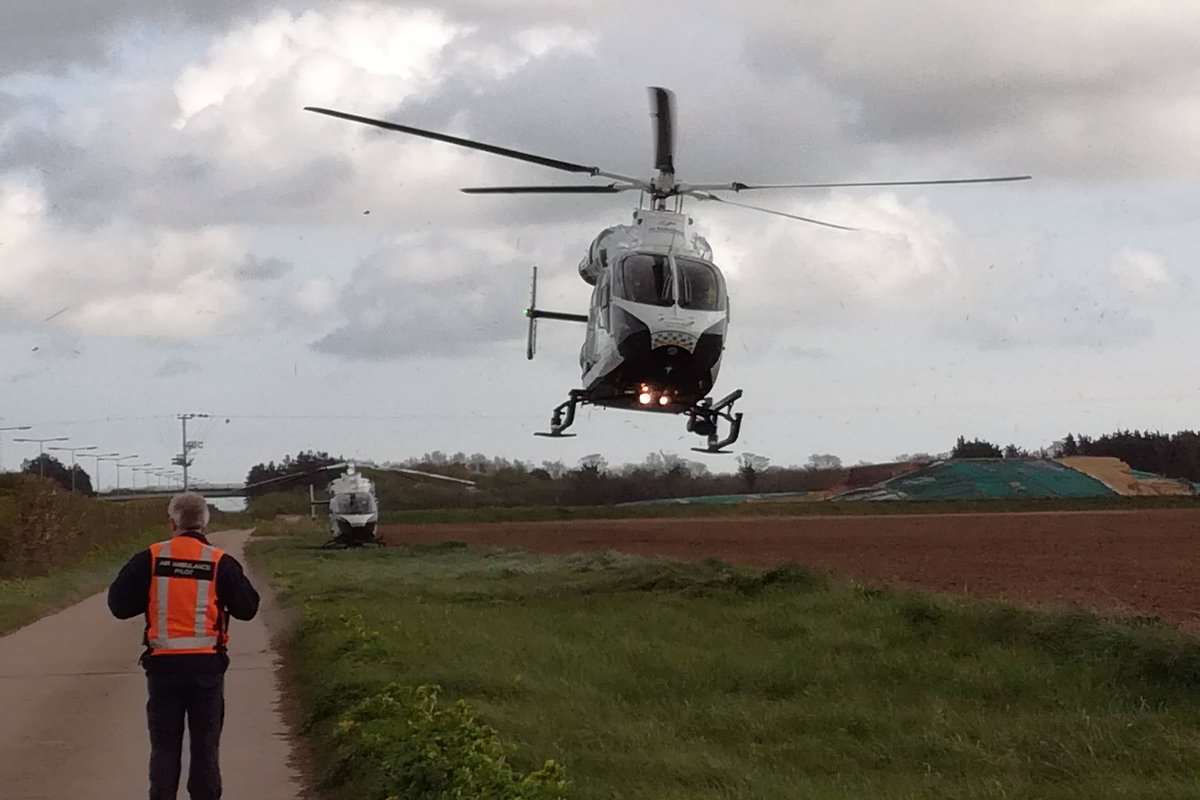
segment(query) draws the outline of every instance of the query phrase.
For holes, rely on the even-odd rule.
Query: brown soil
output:
[[[765,567],[794,562],[871,582],[998,598],[1034,605],[1080,606],[1107,613],[1155,616],[1200,631],[1200,510],[1149,510],[1106,512],[1056,512],[890,516],[631,520],[476,524],[392,525],[383,527],[383,537],[390,545],[458,540],[473,544],[515,547],[550,553],[607,550],[683,559],[719,558],[734,563]]]

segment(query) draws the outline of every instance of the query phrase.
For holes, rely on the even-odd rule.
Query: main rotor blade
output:
[[[443,475],[404,468],[390,467],[376,467],[376,469],[398,473],[411,478],[426,478],[439,480],[469,486],[474,486],[477,484],[473,481]]]
[[[660,87],[648,87],[655,144],[655,168],[669,174],[674,174],[675,170],[673,159],[675,144],[675,133],[674,118],[675,96],[670,90]]]
[[[596,194],[603,193],[608,194],[636,190],[641,187],[633,186],[620,186],[616,184],[606,185],[550,185],[474,187],[461,188],[461,192],[471,194],[531,194],[535,193],[558,194]]]
[[[409,134],[515,159],[570,172],[597,175],[602,173],[599,168],[551,158],[436,132],[320,107],[305,107],[304,110],[350,121]]]
[[[847,231],[859,231],[859,228],[850,227],[790,213],[756,206],[729,200],[705,192],[689,191],[688,194],[702,200],[707,200],[757,211],[831,228]]]
[[[270,484],[301,478],[314,476],[323,472],[344,468],[349,465],[346,463],[337,463],[318,468],[310,471],[289,473],[285,475],[259,481],[250,484],[246,484],[243,488],[248,489],[259,487]]]
[[[1033,176],[1027,175],[1015,176],[992,177],[978,178],[899,181],[810,183],[778,184],[748,184],[741,182],[735,182],[723,184],[689,184],[685,187],[689,190],[718,191],[725,190],[739,192],[745,190],[823,188],[903,186],[962,184],[997,183],[1031,180]]]

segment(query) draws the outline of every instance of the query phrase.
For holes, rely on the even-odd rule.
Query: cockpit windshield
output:
[[[673,280],[670,262],[666,256],[641,253],[628,255],[622,262],[621,270],[622,282],[620,297],[633,302],[662,306],[670,306],[674,303]]]
[[[715,311],[723,309],[720,277],[713,266],[705,262],[687,258],[677,257],[675,261],[679,272],[679,305],[686,309]]]
[[[370,493],[350,493],[334,495],[330,503],[330,510],[336,514],[370,514],[376,511],[374,499]]]

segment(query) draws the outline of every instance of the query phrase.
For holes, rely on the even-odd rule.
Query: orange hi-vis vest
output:
[[[212,654],[226,651],[228,638],[226,621],[217,601],[216,582],[217,568],[224,551],[190,536],[180,535],[169,540],[151,545],[151,577],[145,637],[148,655],[185,654]]]

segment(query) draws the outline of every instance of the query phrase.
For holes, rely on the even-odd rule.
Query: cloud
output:
[[[15,317],[39,321],[70,306],[54,320],[76,330],[124,335],[186,337],[214,332],[224,321],[237,317],[246,306],[234,271],[248,258],[244,244],[233,231],[212,228],[193,231],[141,230],[120,221],[86,232],[66,226],[52,218],[37,173],[21,175],[0,175],[0,240],[3,244],[5,267],[0,273],[0,303]]]
[[[1157,295],[1170,289],[1174,282],[1162,257],[1154,253],[1130,248],[1126,248],[1117,253],[1110,266],[1110,271],[1122,288],[1131,293],[1142,297]]]
[[[404,238],[370,256],[359,265],[337,297],[337,309],[343,320],[335,329],[312,344],[317,352],[366,360],[386,360],[418,355],[439,356],[476,352],[518,337],[524,332],[519,310],[525,288],[521,277],[528,264],[499,237],[432,235]]]
[[[1002,4],[966,4],[945,0],[929,0],[915,14],[910,6],[875,0],[860,0],[802,10],[782,2],[757,3],[747,9],[753,20],[746,44],[746,56],[765,80],[801,74],[810,76],[855,105],[852,131],[870,143],[972,152],[976,160],[998,169],[1029,169],[1042,176],[1154,176],[1170,178],[1200,173],[1200,156],[1190,144],[1200,135],[1200,97],[1194,91],[1200,72],[1193,48],[1200,12],[1195,5],[1112,0],[1085,12],[1075,4],[1023,0]]]
[[[206,33],[222,30],[239,19],[251,18],[269,9],[286,9],[297,13],[307,10],[334,10],[339,6],[387,6],[398,10],[429,8],[427,0],[387,0],[383,3],[347,3],[342,0],[172,0],[168,3],[151,0],[107,0],[81,3],[77,0],[45,0],[35,3],[13,1],[5,5],[4,27],[0,27],[0,73],[18,70],[61,72],[74,65],[92,66],[105,64],[120,57],[126,41],[131,38]],[[597,2],[582,0],[566,4],[552,0],[507,0],[502,6],[488,0],[441,0],[436,4],[441,12],[494,29],[588,19],[597,13]]]
[[[48,362],[67,360],[72,360],[80,357],[84,351],[84,345],[81,337],[62,331],[50,330],[34,338],[34,343],[30,349],[32,357],[35,361]]]
[[[173,0],[169,4],[149,0],[106,0],[99,2],[80,3],[75,0],[45,0],[37,3],[12,2],[5,5],[5,23],[0,29],[0,73],[18,70],[63,71],[70,65],[104,63],[115,56],[122,38],[141,26],[152,30],[168,28],[177,30],[189,27],[210,28],[220,25],[234,15],[252,13],[255,9],[270,5],[266,0]]]
[[[1189,137],[1192,100],[1176,91],[1191,63],[1171,25],[1187,22],[1185,10],[1160,19],[1118,2],[1130,41],[1116,36],[1122,25],[1023,2],[1010,14],[935,1],[936,16],[903,14],[880,2],[816,9],[800,18],[789,5],[761,3],[736,12],[718,5],[682,20],[672,8],[645,9],[646,24],[669,22],[705,59],[681,59],[669,48],[646,48],[647,36],[631,36],[620,14],[598,14],[599,6],[528,1],[497,8],[481,0],[443,3],[434,11],[414,3],[178,3],[169,15],[154,4],[116,1],[83,16],[103,44],[125,54],[57,79],[0,83],[0,257],[20,256],[21,266],[0,278],[0,306],[29,319],[72,305],[55,323],[114,334],[186,337],[245,331],[261,315],[292,333],[302,327],[322,352],[385,360],[423,351],[460,352],[513,334],[507,303],[501,316],[479,298],[487,292],[516,297],[528,264],[564,262],[564,278],[598,228],[628,217],[628,197],[464,198],[458,185],[570,180],[537,167],[303,113],[303,104],[329,105],[639,174],[649,171],[650,137],[642,83],[663,83],[679,89],[680,173],[687,180],[853,178],[874,161],[911,153],[961,171],[968,162],[1024,166],[1036,143],[1061,174],[1078,174],[1108,148],[1120,168],[1156,175],[1161,163],[1136,160],[1135,145],[1186,162],[1193,151],[1163,141],[1176,130]],[[974,343],[1013,339],[1010,320],[1055,311],[1062,298],[1014,283],[997,303],[975,275],[982,257],[961,232],[956,207],[931,206],[915,191],[773,196],[749,201],[865,228],[848,234],[705,204],[690,205],[729,276],[737,329],[838,333],[851,324],[943,326],[969,312],[977,324],[954,334]],[[1150,86],[1181,124],[1151,122],[1149,135],[1121,142],[1090,127],[1129,110],[1138,86]],[[1115,259],[1110,277],[1135,294],[1154,286],[1153,264],[1134,254]],[[323,247],[266,257],[259,241],[293,240],[301,228]],[[141,36],[152,42],[150,62],[133,69],[127,55]],[[1048,342],[1081,337],[1050,325]],[[480,269],[480,263],[511,265],[516,274]],[[329,253],[351,253],[352,274]],[[1095,301],[1115,316],[1116,302],[1106,294]],[[14,19],[16,28],[45,18],[31,14]]]
[[[246,281],[269,281],[281,278],[293,269],[293,264],[278,258],[269,258],[261,259],[253,255],[247,255],[245,259],[235,270],[236,276]]]
[[[784,353],[787,356],[798,360],[811,361],[825,361],[832,357],[831,353],[827,348],[811,346],[796,345],[785,348]]]
[[[770,328],[782,325],[809,328],[839,325],[887,310],[917,315],[944,302],[957,282],[960,239],[953,222],[926,206],[919,198],[903,201],[894,193],[882,192],[868,195],[840,196],[797,202],[774,201],[775,208],[806,216],[861,227],[861,231],[838,231],[789,220],[758,216],[755,212],[704,207],[701,230],[708,230],[717,264],[723,267],[729,280],[734,323]]]
[[[1146,342],[1155,333],[1157,321],[1186,299],[1167,290],[1173,282],[1160,255],[1124,247],[1109,259],[1107,267],[1095,266],[1075,275],[1036,270],[1020,265],[1007,265],[988,271],[989,277],[964,284],[961,302],[938,326],[950,340],[973,343],[984,350],[1057,347],[1094,349],[1123,348]]]
[[[180,358],[171,358],[163,362],[153,373],[154,377],[167,379],[174,378],[200,371],[202,365],[197,362],[191,360]]]
[[[0,96],[0,171],[41,170],[50,207],[76,224],[98,225],[118,214],[153,225],[186,226],[321,222],[351,209],[448,219],[489,209],[451,191],[459,181],[499,174],[498,159],[304,113],[304,105],[328,105],[376,116],[393,116],[454,87],[459,118],[445,121],[452,130],[463,128],[462,109],[540,62],[572,55],[587,59],[593,35],[557,20],[564,14],[551,12],[543,23],[526,20],[545,3],[518,4],[504,24],[456,21],[452,13],[478,9],[470,2],[435,11],[402,3],[322,3],[298,12],[283,8],[233,21],[181,68],[176,54],[161,45],[143,63],[110,65],[107,72],[87,75],[86,92],[64,80],[19,82]],[[525,90],[522,102],[534,119],[544,111]]]

